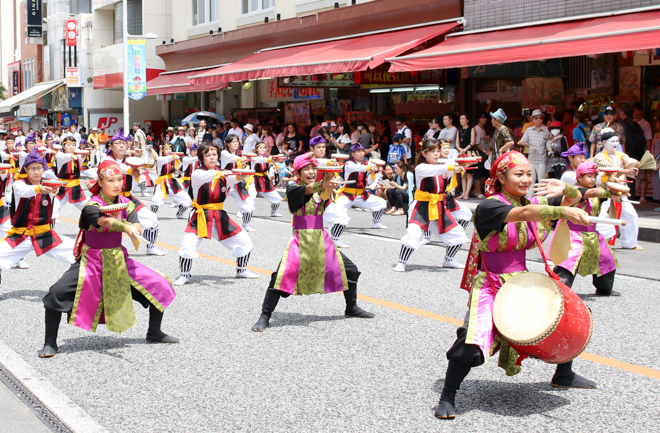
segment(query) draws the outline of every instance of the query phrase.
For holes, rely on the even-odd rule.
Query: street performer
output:
[[[332,210],[338,215],[342,215],[334,218],[333,225],[331,229],[331,239],[340,247],[345,247],[339,240],[347,225],[346,221],[348,218],[347,214],[349,209],[353,206],[360,208],[371,210],[373,220],[372,229],[383,229],[388,228],[379,222],[388,203],[382,198],[370,193],[367,188],[368,184],[367,175],[378,171],[377,165],[364,164],[365,149],[359,142],[350,147],[351,157],[346,163],[344,167],[344,179],[347,181],[354,181],[355,183],[343,187],[338,191],[335,203],[337,208]]]
[[[616,257],[602,234],[596,231],[596,224],[591,224],[587,226],[577,225],[568,221],[567,225],[570,230],[570,249],[565,256],[565,260],[557,264],[554,271],[565,285],[572,287],[577,272],[583,276],[592,275],[593,284],[596,288],[596,296],[620,296],[619,292],[613,291],[615,273],[618,266]],[[604,201],[610,199],[618,201],[618,196],[603,188],[596,188],[598,172],[598,166],[592,162],[584,162],[577,167],[576,172],[578,187],[583,198],[573,206],[582,209],[590,215],[595,217],[599,216],[601,205]],[[559,228],[555,232],[555,237],[558,236]]]
[[[136,213],[140,223],[140,227],[143,229],[142,236],[149,241],[146,251],[147,255],[164,256],[166,253],[156,248],[155,244],[158,236],[159,226],[157,215],[147,208],[143,203],[133,196],[132,192],[134,183],[140,176],[140,169],[131,167],[126,164],[127,146],[127,137],[123,136],[122,127],[120,131],[109,140],[109,144],[107,155],[103,160],[108,159],[115,161],[121,169],[124,179],[123,187],[121,195],[129,199],[135,207],[134,212]],[[98,185],[89,190],[94,193],[98,193]]]
[[[493,323],[493,304],[496,292],[510,278],[523,272],[528,272],[525,260],[527,250],[536,247],[535,234],[537,230],[541,240],[545,238],[551,229],[551,222],[565,217],[574,224],[589,225],[588,214],[581,209],[570,207],[582,198],[577,188],[555,179],[543,180],[536,190],[550,197],[525,197],[532,184],[532,171],[527,157],[516,151],[511,151],[503,154],[493,162],[486,188],[487,198],[476,208],[474,218],[475,230],[461,286],[470,292],[468,304],[469,309],[463,325],[457,331],[457,339],[447,353],[449,362],[440,401],[435,409],[435,416],[441,419],[455,419],[455,395],[462,382],[472,368],[486,363],[495,352],[500,351],[499,364],[509,376],[520,372],[519,355],[497,331]],[[596,384],[573,373],[572,362],[558,364],[551,382],[553,387],[595,388]]]
[[[262,142],[258,142],[255,146],[255,150],[258,157],[267,158],[267,162],[261,162],[253,161],[252,166],[255,171],[255,176],[253,179],[255,187],[254,194],[255,199],[258,194],[265,198],[271,205],[271,217],[282,217],[277,211],[282,201],[281,197],[272,184],[271,180],[268,175],[269,167],[272,167],[272,159],[267,157],[267,148],[266,144]]]
[[[603,150],[594,156],[594,162],[601,168],[617,168],[618,172],[611,180],[617,182],[625,182],[628,176],[636,177],[638,173],[639,162],[616,149],[620,146],[618,134],[612,128],[606,128],[602,130],[602,136]],[[628,195],[621,195],[621,203],[615,203],[616,214],[616,218],[620,218],[626,221],[628,225],[620,227],[621,235],[620,241],[622,249],[639,250],[644,250],[638,243],[638,237],[639,225],[637,212],[628,199]],[[607,217],[610,213],[611,200],[603,203],[601,210],[601,217]],[[611,230],[609,226],[598,224],[596,230],[607,237]]]
[[[53,357],[58,351],[57,338],[62,312],[68,313],[68,323],[77,327],[95,332],[99,323],[105,323],[108,330],[119,333],[125,332],[137,324],[131,299],[138,301],[145,308],[150,308],[149,327],[146,337],[147,343],[178,343],[179,340],[160,331],[164,310],[170,305],[176,295],[169,279],[165,276],[131,259],[122,244],[122,233],[128,235],[137,246],[141,230],[135,206],[129,198],[123,196],[124,176],[118,163],[107,157],[98,167],[98,183],[100,191],[91,198],[83,209],[79,224],[80,231],[75,246],[76,261],[51,288],[43,300],[45,311],[45,346],[37,353],[40,358]],[[121,210],[106,209],[113,205],[120,205]]]
[[[199,147],[199,146],[196,142],[191,145],[189,149],[190,155],[185,156],[181,159],[183,175],[178,179],[181,185],[187,193],[189,192],[190,182],[191,176],[193,171],[199,167],[199,160],[197,156]]]
[[[238,179],[237,176],[232,176],[228,170],[220,171],[218,161],[220,150],[218,146],[211,142],[203,142],[198,152],[198,159],[201,167],[191,173],[191,186],[193,194],[192,206],[196,211],[192,213],[179,250],[180,276],[173,284],[178,286],[188,283],[191,277],[192,260],[199,257],[197,250],[203,239],[214,239],[231,251],[237,262],[236,278],[258,278],[257,275],[246,269],[253,246],[251,239],[228,215],[223,208],[229,190]]]
[[[407,232],[401,240],[402,245],[397,265],[394,269],[397,272],[405,272],[405,266],[412,253],[420,247],[420,236],[427,231],[438,237],[441,241],[447,245],[443,267],[461,269],[464,266],[456,262],[454,258],[460,249],[462,244],[468,241],[465,231],[472,216],[471,211],[456,200],[449,192],[458,185],[456,178],[457,174],[465,173],[465,167],[452,162],[438,164],[440,158],[445,159],[449,157],[450,147],[449,141],[430,138],[425,137],[415,170],[416,187],[415,198],[411,206]]]
[[[16,179],[13,186],[14,194],[14,199],[10,209],[12,227],[6,233],[6,237],[0,241],[0,270],[10,269],[29,252],[34,251],[37,256],[46,255],[65,263],[73,263],[73,242],[68,238],[61,238],[55,231],[51,229],[53,204],[58,190],[41,184],[43,172],[47,164],[35,149],[27,157],[24,164],[27,174],[26,178]]]
[[[255,208],[255,187],[253,183],[248,184],[246,179],[233,184],[228,191],[228,195],[234,199],[238,207],[240,216],[242,217],[242,228],[247,232],[253,232],[257,231],[250,226],[251,221]],[[238,136],[233,134],[228,134],[225,138],[225,148],[221,153],[221,157],[220,168],[223,170],[242,169],[246,167],[247,158],[243,157],[241,152],[238,148],[240,144],[240,140]]]
[[[345,317],[374,318],[374,314],[366,311],[357,306],[357,283],[360,273],[355,265],[338,250],[323,227],[323,213],[330,200],[323,200],[320,194],[326,190],[333,190],[339,185],[331,172],[321,181],[317,181],[316,159],[308,152],[294,159],[294,173],[299,181],[287,188],[287,199],[290,211],[293,215],[293,223],[294,233],[287,247],[277,270],[272,273],[270,284],[265,296],[260,317],[251,329],[256,332],[261,332],[269,326],[271,316],[280,298],[292,295],[308,295],[318,293],[330,293],[343,291],[346,304]]]
[[[177,180],[172,177],[175,170],[175,162],[180,159],[178,155],[172,155],[172,145],[168,142],[162,143],[162,155],[158,157],[156,161],[158,177],[156,183],[155,192],[152,200],[151,211],[155,214],[170,194],[173,202],[179,204],[176,216],[179,219],[188,219],[184,214],[186,209],[190,207],[192,201],[189,195],[182,189]]]
[[[72,204],[81,211],[84,205],[89,198],[88,192],[84,191],[80,183],[80,176],[85,156],[74,153],[77,147],[77,143],[76,138],[72,135],[68,135],[62,141],[63,150],[55,154],[55,164],[54,171],[60,181],[67,181],[67,186],[59,188],[53,211],[53,221],[58,217],[63,206],[68,203]]]

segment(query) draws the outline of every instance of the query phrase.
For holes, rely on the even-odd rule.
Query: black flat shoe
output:
[[[269,321],[270,317],[269,316],[265,314],[261,314],[257,322],[253,325],[252,330],[252,331],[257,332],[263,332],[268,326],[269,328]]]
[[[170,336],[164,333],[161,334],[163,335],[155,336],[154,336],[147,334],[146,338],[146,342],[149,343],[153,343],[172,344],[179,343],[179,339],[175,337]]]
[[[619,292],[616,291],[612,291],[608,293],[602,293],[596,292],[595,295],[598,296],[621,296],[623,295]]]
[[[595,382],[591,381],[573,373],[573,377],[559,378],[553,377],[551,384],[552,387],[565,388],[577,388],[594,389],[597,387]]]
[[[49,344],[45,344],[43,348],[39,351],[38,352],[38,356],[41,358],[49,358],[54,356],[58,353],[59,349],[56,345],[54,346]]]
[[[360,308],[360,307],[355,306],[350,310],[346,310],[345,313],[345,317],[350,318],[374,318],[376,314],[368,312]]]
[[[440,401],[436,407],[435,406],[435,411],[434,416],[439,419],[446,419],[450,420],[455,419],[455,408],[453,402],[445,401]]]

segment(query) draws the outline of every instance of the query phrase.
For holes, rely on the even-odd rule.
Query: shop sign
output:
[[[11,91],[11,95],[9,96],[14,96],[19,94],[20,92],[20,71],[14,70],[12,72]]]
[[[310,108],[309,103],[304,102],[300,103],[289,103],[285,104],[285,123],[295,123],[299,126],[307,126],[311,125]]]
[[[622,98],[628,98],[632,101],[638,100],[640,96],[641,80],[641,66],[629,66],[619,68],[619,96]]]
[[[373,112],[369,111],[346,111],[346,119],[349,123],[356,122],[362,122],[369,125],[373,120]]]
[[[119,128],[123,126],[123,117],[121,112],[100,112],[96,113],[90,113],[90,127],[105,128],[105,133],[110,137],[116,134]]]
[[[67,20],[64,29],[65,34],[66,46],[77,46],[77,33],[76,29],[77,25],[77,20]]]
[[[467,68],[468,72],[468,78],[515,78],[538,77],[562,77],[567,75],[569,68],[567,57],[560,59],[549,59],[543,62],[539,61],[521,62],[507,63],[469,67]]]
[[[67,67],[66,70],[66,80],[67,86],[72,87],[80,87],[80,68],[74,67]]]
[[[26,0],[26,11],[27,33],[27,38],[38,37],[42,37],[42,0]]]
[[[406,72],[398,72],[393,74],[388,72],[390,66],[388,62],[371,70],[356,73],[356,83],[363,85],[399,86],[420,85],[427,85],[431,84],[442,85],[447,83],[447,74],[446,70],[432,70],[420,71],[413,74]]]
[[[146,96],[146,47],[144,39],[130,39],[128,42],[128,60],[129,64],[128,69],[128,94],[131,99],[139,100]]]
[[[288,87],[295,88],[305,87],[340,88],[357,87],[358,85],[354,82],[354,73],[347,73],[343,74],[326,74],[306,75],[291,77],[281,77],[277,78],[277,88],[284,88]]]
[[[34,103],[28,103],[19,105],[18,116],[16,117],[33,117],[37,115],[37,109],[36,102]]]
[[[431,93],[429,94],[411,94],[407,96],[406,103],[438,103],[440,100],[440,93]]]
[[[324,99],[324,93],[323,89],[311,88],[279,88],[275,86],[274,80],[270,80],[268,87],[268,102],[283,101],[308,100],[309,99]]]

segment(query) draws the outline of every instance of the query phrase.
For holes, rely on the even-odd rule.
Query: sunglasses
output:
[[[538,120],[543,120],[543,117],[541,116],[536,116],[534,117],[533,118],[533,119]]]
[[[397,126],[402,126],[402,123],[398,123],[394,124]]]

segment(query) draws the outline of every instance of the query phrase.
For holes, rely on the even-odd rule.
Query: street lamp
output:
[[[126,135],[130,129],[129,122],[129,112],[128,79],[128,37],[150,39],[156,39],[158,35],[151,33],[144,35],[128,35],[128,22],[127,17],[128,13],[127,6],[127,0],[123,0],[123,12],[122,16],[123,38],[123,116],[124,130]]]

